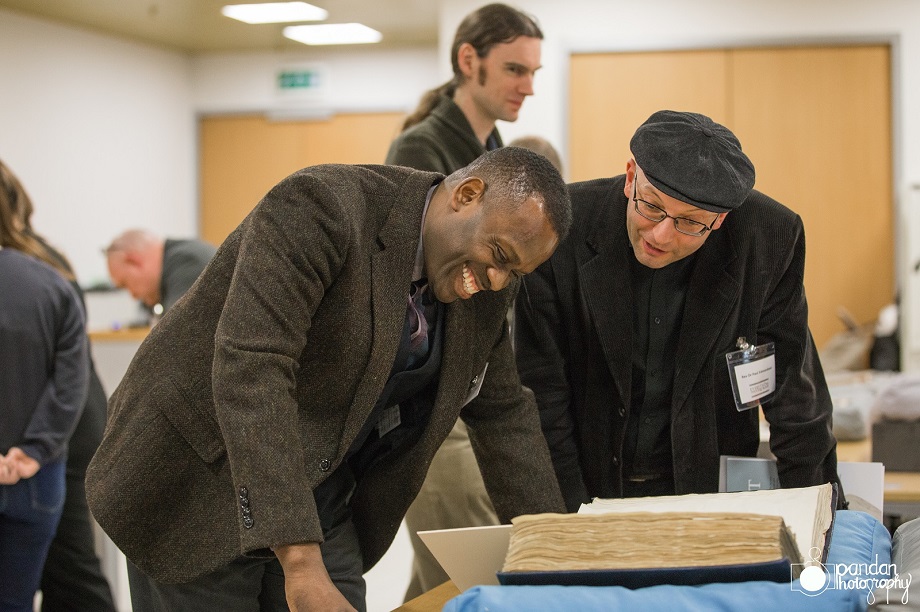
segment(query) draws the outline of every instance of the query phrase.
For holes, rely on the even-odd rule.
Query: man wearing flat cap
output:
[[[665,110],[654,113],[633,135],[626,174],[569,185],[575,215],[571,233],[549,260],[526,278],[516,303],[516,355],[522,382],[535,392],[557,475],[570,512],[594,497],[621,497],[718,492],[720,455],[756,456],[759,444],[759,405],[771,427],[770,446],[777,459],[781,487],[802,487],[837,481],[836,443],[831,430],[831,399],[808,325],[804,285],[805,237],[800,216],[754,189],[755,169],[732,132],[703,115]]]

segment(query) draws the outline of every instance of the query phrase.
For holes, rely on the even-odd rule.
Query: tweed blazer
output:
[[[95,519],[134,564],[160,582],[185,582],[243,555],[271,555],[270,546],[323,540],[312,490],[337,468],[366,420],[389,376],[402,329],[427,190],[441,175],[398,167],[329,165],[303,169],[276,185],[228,238],[190,291],[168,311],[143,343],[111,399],[105,437],[87,472],[87,492]],[[360,478],[350,503],[366,569],[371,567],[388,548],[406,510],[420,488],[431,459],[459,415],[466,421],[488,490],[501,518],[563,508],[532,396],[520,387],[504,318],[517,286],[446,305],[441,375],[430,420],[417,442],[376,462]]]
[[[737,411],[733,398],[725,355],[736,349],[737,338],[744,336],[750,344],[776,343],[776,394],[763,408],[771,430],[770,447],[776,456],[782,487],[798,487],[836,481],[836,443],[831,430],[831,399],[807,322],[807,305],[803,286],[805,246],[803,224],[797,214],[755,190],[739,209],[732,211],[699,249],[688,286],[678,344],[673,348],[675,363],[670,426],[675,487],[678,494],[718,491],[719,455],[755,456],[759,445],[758,410]],[[535,392],[558,477],[570,511],[593,496],[616,497],[621,495],[623,441],[631,403],[633,301],[630,259],[635,257],[626,230],[626,215],[630,203],[623,193],[625,175],[569,185],[574,211],[573,229],[551,258],[527,278],[517,301],[515,343],[521,380]]]

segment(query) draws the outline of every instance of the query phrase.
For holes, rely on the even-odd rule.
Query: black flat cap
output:
[[[631,140],[630,147],[636,162],[652,185],[669,196],[711,212],[721,213],[730,211],[741,205],[753,188],[755,177],[754,167],[750,160],[742,151],[739,141],[731,131],[701,114],[663,110],[652,114],[637,130]]]

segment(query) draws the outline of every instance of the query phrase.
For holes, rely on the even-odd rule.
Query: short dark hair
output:
[[[473,47],[480,58],[485,58],[496,44],[509,43],[521,36],[543,39],[543,34],[533,17],[505,4],[494,3],[483,6],[466,16],[458,26],[451,49],[453,77],[450,81],[423,94],[418,106],[406,119],[402,127],[402,132],[425,119],[433,110],[442,96],[452,97],[457,88],[463,81],[464,77],[459,65],[458,56],[459,47],[468,42]]]
[[[542,201],[545,214],[561,242],[568,234],[572,221],[572,209],[566,185],[558,171],[545,157],[525,148],[509,146],[487,152],[465,167],[458,170],[447,177],[447,184],[453,184],[473,176],[483,179],[486,185],[486,194],[492,194],[489,202],[516,208],[531,196]]]

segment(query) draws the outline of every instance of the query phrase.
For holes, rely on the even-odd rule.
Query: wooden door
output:
[[[895,275],[892,183],[889,51],[886,46],[753,49],[733,51],[733,97],[736,101],[732,119],[734,129],[755,164],[758,188],[800,214],[805,225],[807,251],[805,277],[812,330],[819,347],[843,327],[836,313],[842,306],[860,323],[874,322],[881,308],[894,300]]]
[[[389,144],[398,133],[404,114],[400,113],[339,114],[327,120],[272,122],[261,115],[203,117],[200,122],[200,184],[201,192],[200,233],[203,240],[219,245],[260,200],[271,187],[293,172],[307,166],[323,163],[383,163]]]
[[[687,51],[689,52],[593,54],[573,55],[571,60],[570,131],[570,175],[572,182],[624,173],[629,156],[629,141],[636,128],[655,111],[663,109],[692,110],[705,114],[719,122],[728,121],[729,84],[727,78],[727,57],[723,51]]]

